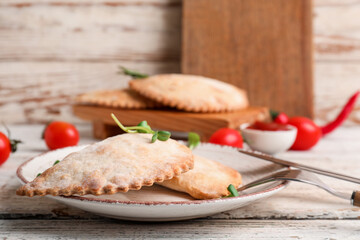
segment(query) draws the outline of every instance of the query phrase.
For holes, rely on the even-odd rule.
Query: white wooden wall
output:
[[[179,72],[180,68],[181,20],[181,0],[119,0],[115,1],[101,0],[62,0],[58,1],[44,0],[0,0],[0,119],[8,123],[29,122],[44,122],[55,119],[79,122],[79,120],[72,116],[70,104],[73,96],[79,93],[98,88],[111,88],[125,86],[128,78],[117,74],[117,66],[122,65],[148,73]],[[348,96],[360,87],[360,0],[314,0],[314,25],[315,77],[314,86],[316,119],[319,123],[334,117]],[[360,100],[353,114],[347,124],[360,123]]]

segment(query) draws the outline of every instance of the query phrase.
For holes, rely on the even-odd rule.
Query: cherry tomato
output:
[[[313,121],[305,117],[292,117],[291,119],[290,117],[288,124],[289,124],[296,127],[298,131],[296,139],[294,143],[290,149],[295,150],[305,150],[309,149],[314,146],[318,142],[322,135],[321,130]]]
[[[47,145],[49,149],[53,150],[55,149],[62,148],[70,146],[76,146],[79,140],[79,134],[76,128],[71,124],[66,122],[54,121],[49,124],[46,128],[44,134],[44,138]]]
[[[287,124],[289,120],[289,118],[285,113],[281,112],[280,112],[274,120],[274,122],[281,124]]]
[[[243,139],[241,135],[237,130],[228,128],[221,128],[211,135],[209,142],[212,143],[222,145],[226,145],[241,148],[243,147]]]
[[[10,154],[11,150],[11,145],[9,140],[7,136],[4,134],[0,132],[0,166],[7,160]]]

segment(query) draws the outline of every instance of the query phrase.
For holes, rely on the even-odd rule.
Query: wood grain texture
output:
[[[329,62],[333,62],[341,65],[342,62],[360,62],[360,20],[358,20],[358,14],[360,10],[360,3],[357,1],[341,1],[317,0],[314,10],[314,26],[315,36],[314,40],[315,46],[315,59],[322,62],[326,61]]]
[[[207,220],[205,219],[179,222],[155,224],[133,223],[111,220],[60,220],[14,220],[10,221],[0,220],[0,237],[7,239],[52,239],[56,238],[67,239],[168,239],[271,239],[282,239],[286,240],[301,239],[311,239],[315,240],[332,239],[358,239],[358,232],[359,230],[358,221],[349,220],[333,221],[324,220],[302,221],[287,221],[286,225],[282,221],[272,220]]]
[[[129,77],[118,74],[118,66],[122,65],[139,69],[144,72],[153,73],[159,72],[178,71],[178,64],[161,62],[157,63],[142,62],[140,63],[117,61],[119,62],[104,63],[52,62],[12,62],[0,63],[0,112],[1,120],[8,122],[46,122],[57,119],[74,122],[79,122],[80,120],[73,116],[71,109],[72,100],[77,94],[97,89],[110,89],[126,87]]]
[[[117,74],[119,64],[151,74],[171,72],[179,72],[181,9],[181,2],[172,0],[113,1],[42,1],[28,0],[26,1],[0,1],[0,112],[1,120],[8,122],[45,122],[55,119],[59,119],[75,122],[80,122],[71,114],[71,99],[79,93],[101,88],[126,87],[128,78]]]
[[[110,116],[112,112],[121,120],[122,124],[130,126],[135,126],[140,122],[146,119],[150,126],[154,129],[182,132],[195,132],[199,134],[202,141],[208,141],[211,135],[217,130],[221,128],[230,128],[239,129],[240,125],[244,123],[252,123],[256,121],[262,121],[269,120],[269,110],[264,107],[252,107],[237,111],[226,113],[191,113],[166,110],[133,110],[83,105],[74,105],[74,114],[80,118],[93,122],[93,131],[96,138],[102,139],[119,134],[121,131]]]
[[[116,74],[118,64],[150,73],[180,72],[181,0],[118,0],[114,1],[96,0],[63,0],[59,1],[45,0],[1,0],[0,8],[0,118],[8,123],[25,122],[44,122],[55,119],[77,122],[81,121],[72,115],[69,99],[81,92],[112,86],[126,86],[127,79]],[[314,105],[315,119],[320,123],[328,121],[335,116],[348,96],[360,87],[359,73],[360,69],[360,21],[358,17],[360,2],[356,0],[314,0],[314,48],[315,52],[314,81]],[[346,124],[351,125],[360,121],[360,101],[356,106],[356,110]]]
[[[264,0],[227,0],[223,1],[211,0],[183,0],[183,22],[182,73],[203,75],[231,83],[248,91],[250,101],[253,105],[266,106],[286,112],[291,115],[313,116],[312,62],[312,16],[311,0],[274,0],[270,1]]]
[[[73,4],[62,3],[52,4],[40,4],[34,1],[35,4],[25,5],[21,8],[11,4],[1,6],[0,35],[5,36],[0,39],[1,52],[0,61],[11,61],[15,60],[28,61],[80,61],[84,62],[115,61],[175,61],[179,60],[180,31],[180,21],[179,4],[172,5],[172,1],[160,1],[158,6],[146,0],[142,6],[128,2],[120,2],[112,5],[108,2],[103,2],[99,4],[88,2],[84,5],[73,0]],[[46,14],[48,10],[52,14]]]
[[[346,201],[333,196],[313,186],[299,183],[292,183],[285,189],[272,197],[232,211],[222,213],[206,218],[194,220],[168,223],[139,223],[107,219],[59,203],[46,197],[28,198],[16,196],[15,191],[20,184],[15,175],[15,169],[27,159],[43,152],[47,149],[40,137],[43,125],[10,125],[14,138],[21,138],[25,143],[19,146],[19,151],[11,156],[9,160],[0,168],[0,239],[52,239],[56,238],[67,239],[111,239],[115,238],[140,239],[170,239],[174,238],[193,239],[207,239],[211,238],[232,239],[358,239],[360,210],[352,206]],[[278,157],[317,167],[328,168],[345,174],[360,176],[360,170],[356,167],[360,160],[359,148],[360,142],[359,136],[360,132],[360,127],[341,128],[325,138],[313,149],[309,151],[291,151],[282,154]],[[359,185],[328,178],[321,179],[337,189],[347,192],[357,189]],[[95,141],[91,136],[91,125],[77,125],[81,136],[80,144],[87,144]]]
[[[46,197],[33,198],[21,197],[14,194],[20,184],[15,175],[15,170],[22,162],[47,150],[45,143],[39,138],[44,127],[40,125],[15,125],[10,127],[12,131],[12,136],[17,139],[22,139],[25,143],[19,146],[19,151],[11,156],[9,160],[0,168],[0,219],[22,219],[26,218],[39,219],[99,219],[100,217],[85,212],[59,203]],[[333,196],[313,186],[299,183],[291,183],[287,188],[268,199],[231,211],[222,213],[209,217],[209,219],[277,219],[281,220],[296,219],[350,219],[355,220],[360,217],[360,209],[350,205],[348,201]],[[341,173],[356,176],[360,176],[360,170],[356,167],[360,161],[359,147],[360,143],[358,136],[360,132],[359,126],[340,129],[323,139],[316,147],[309,151],[291,151],[279,155],[278,157],[320,168],[328,168]],[[320,178],[336,189],[348,192],[359,189],[358,185],[324,177]],[[86,144],[96,141],[91,136],[91,125],[77,125],[81,135],[80,144]],[[287,223],[282,221],[282,225]]]
[[[315,73],[315,78],[319,80],[314,82],[314,88],[316,94],[315,100],[315,108],[317,123],[323,124],[330,120],[335,118],[347,100],[355,91],[360,89],[360,62],[349,62],[342,64],[327,62],[317,62],[317,70]],[[360,101],[357,101],[353,111],[350,115],[346,125],[358,125],[360,122]]]

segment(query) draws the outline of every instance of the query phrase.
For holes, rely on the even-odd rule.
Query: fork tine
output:
[[[320,180],[315,174],[308,172],[304,172],[298,169],[288,169],[290,170],[286,170],[274,173],[270,175],[260,179],[256,180],[245,185],[237,189],[238,191],[242,191],[247,189],[253,187],[266,183],[278,180],[281,180],[286,181],[284,180],[300,182],[310,184],[319,187],[328,192],[338,197],[345,199],[352,199],[353,202],[353,196],[350,197],[350,195],[345,193],[339,192],[335,190]],[[357,206],[357,205],[352,203],[352,204]]]
[[[283,171],[277,172],[262,178],[249,183],[237,189],[237,191],[242,191],[249,188],[265,183],[273,181],[275,181],[280,178],[284,178],[285,176],[289,175],[290,172],[295,170],[285,170]]]

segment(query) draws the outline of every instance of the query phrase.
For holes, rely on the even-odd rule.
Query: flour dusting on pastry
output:
[[[17,191],[18,195],[34,196],[35,195],[63,195],[67,196],[76,194],[80,195],[89,194],[99,195],[104,194],[113,194],[117,192],[126,192],[129,190],[137,190],[144,186],[151,186],[155,182],[162,182],[189,170],[193,167],[193,155],[190,149],[174,140],[170,139],[166,141],[158,141],[151,143],[152,134],[148,134],[132,133],[115,136],[89,146],[77,152],[71,153],[59,163],[48,169],[32,181],[21,187]]]
[[[161,105],[149,99],[144,97],[140,95],[131,89],[125,88],[126,89],[104,90],[99,90],[86,93],[77,96],[75,100],[78,104],[87,104],[99,106],[113,107],[118,108],[133,109],[137,109],[152,108]]]
[[[158,184],[165,187],[175,190],[188,193],[188,194],[197,199],[209,199],[218,198],[229,195],[227,188],[232,183],[236,188],[241,184],[242,180],[241,176],[239,172],[233,169],[218,162],[195,155],[194,162],[194,168],[187,172],[173,178]]]
[[[222,112],[238,110],[246,108],[249,104],[247,96],[245,91],[227,83],[214,79],[199,76],[179,74],[161,74],[146,78],[133,80],[129,82],[130,88],[147,98],[151,99],[165,106],[174,107],[180,110],[192,112]]]

